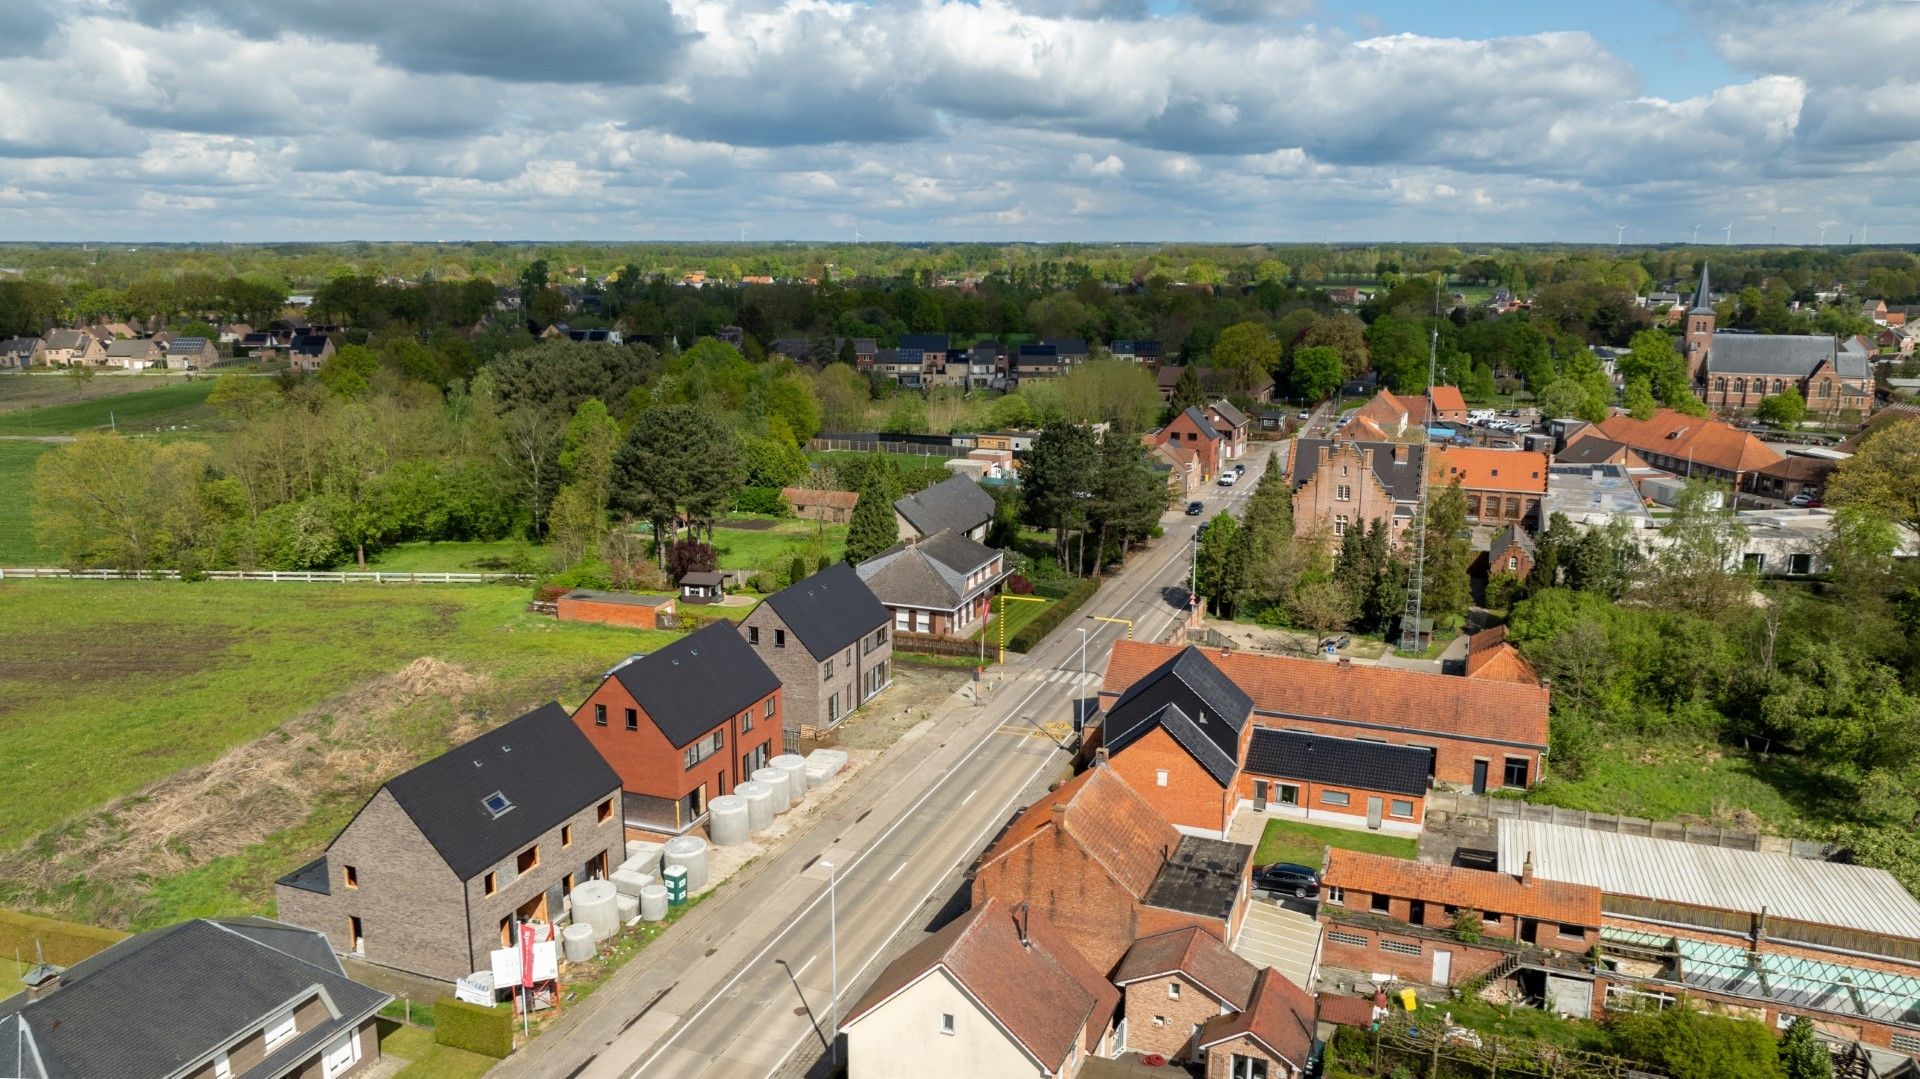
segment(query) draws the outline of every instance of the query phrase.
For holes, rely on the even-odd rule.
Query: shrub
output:
[[[735,500],[735,508],[737,512],[767,514],[777,516],[790,516],[792,512],[791,506],[786,501],[779,488],[773,487],[748,486],[740,489]]]
[[[1466,944],[1474,944],[1481,940],[1483,929],[1483,922],[1480,912],[1470,907],[1459,909],[1455,914],[1453,922],[1453,933],[1457,939]]]
[[[448,997],[437,1000],[434,1005],[436,1043],[499,1059],[510,1055],[513,1049],[513,1014],[511,1008],[490,1008]]]
[[[1019,574],[1012,574],[1006,580],[1007,592],[1018,595],[1031,595],[1034,591],[1034,584],[1024,576]]]
[[[1008,642],[1008,648],[1024,654],[1029,651],[1097,592],[1102,582],[1099,577],[1088,577],[1066,592],[1056,603],[1044,610],[1031,622],[1014,634]]]
[[[808,577],[807,562],[803,556],[797,555],[793,558],[789,567],[788,578],[789,583],[797,583]]]
[[[533,597],[536,602],[554,602],[571,590],[568,586],[556,583],[544,583],[534,586]]]
[[[763,571],[754,574],[749,581],[749,587],[751,591],[763,594],[771,593],[777,590],[777,585],[772,575]]]

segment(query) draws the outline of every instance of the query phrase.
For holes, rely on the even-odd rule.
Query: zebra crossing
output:
[[[1099,674],[1094,672],[1083,673],[1075,670],[1056,669],[1047,673],[1043,679],[1043,683],[1068,688],[1083,688],[1098,685],[1103,677]]]

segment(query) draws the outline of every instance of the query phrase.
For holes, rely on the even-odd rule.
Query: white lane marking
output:
[[[979,792],[979,788],[976,788],[961,800],[960,806],[965,806]]]
[[[818,952],[808,958],[793,974],[794,980],[798,980],[818,957]]]
[[[885,882],[891,883],[910,862],[903,861],[896,868],[896,869],[885,878]]]

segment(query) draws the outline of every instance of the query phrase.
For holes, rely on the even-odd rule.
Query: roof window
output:
[[[484,807],[489,811],[493,818],[497,819],[513,808],[513,804],[502,792],[496,791],[486,796],[482,799]]]

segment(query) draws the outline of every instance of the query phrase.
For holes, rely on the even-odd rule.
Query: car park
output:
[[[1204,511],[1204,505],[1201,501],[1195,500],[1188,503],[1185,510],[1186,516],[1196,516],[1201,515]]]
[[[1251,884],[1256,891],[1269,896],[1291,896],[1299,898],[1311,898],[1318,895],[1320,887],[1318,873],[1309,867],[1295,863],[1274,863],[1264,866],[1258,866],[1253,870]]]

